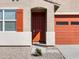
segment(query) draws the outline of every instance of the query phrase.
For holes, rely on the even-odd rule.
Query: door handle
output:
[[[35,30],[32,31],[35,32]]]

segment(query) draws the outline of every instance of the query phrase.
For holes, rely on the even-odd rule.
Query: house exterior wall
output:
[[[39,1],[38,0],[32,0],[30,1],[30,7],[31,9],[36,7],[42,7],[47,9],[47,32],[46,32],[46,43],[47,45],[55,45],[55,38],[54,38],[55,33],[54,33],[54,5],[49,3],[42,0]],[[50,36],[52,34],[52,36]],[[30,13],[30,14],[32,14]],[[31,17],[30,17],[31,18]],[[53,37],[52,37],[53,36]]]
[[[3,45],[1,46],[6,45],[4,46],[11,45],[9,46],[18,45],[16,46],[20,45],[24,45],[23,46],[27,45],[31,45],[32,44],[31,41],[31,31],[30,33],[28,32],[0,32],[0,45]]]
[[[52,0],[50,1],[56,2],[60,4],[59,8],[56,13],[64,13],[68,14],[67,13],[69,14],[72,13],[70,14],[75,13],[79,13],[79,2],[78,4],[79,0]]]
[[[57,19],[57,17],[55,17],[55,23],[57,20],[58,22],[64,22],[67,21],[69,23],[69,25],[64,25],[64,26],[61,26],[61,25],[56,25],[56,24],[55,25],[56,25],[55,27],[55,33],[56,35],[55,35],[55,40],[56,42],[55,42],[56,44],[62,44],[63,45],[63,44],[68,44],[69,45],[69,44],[79,44],[79,38],[78,37],[79,36],[79,32],[78,31],[79,31],[78,29],[79,27],[78,27],[79,25],[77,24],[77,25],[74,24],[74,25],[71,25],[71,23],[73,21],[73,22],[78,22],[79,20],[78,20],[78,16],[79,16],[79,3],[78,4],[79,0],[50,0],[54,2],[56,2],[59,3],[60,5],[57,11],[55,12],[55,16],[59,16],[59,19]],[[61,17],[60,17],[61,16]],[[67,18],[66,18],[67,17]]]
[[[0,9],[23,9],[23,31],[30,31],[31,30],[30,27],[30,22],[29,21],[30,17],[29,12],[30,14],[30,7],[29,0],[21,0],[17,2],[17,1],[12,2],[12,0],[6,0],[8,1],[4,0],[3,1],[1,0],[0,5]],[[28,19],[28,20],[27,21],[27,19]]]
[[[8,1],[4,0],[0,2],[0,9],[8,9],[9,8],[10,9],[11,8],[11,9],[23,9],[24,10],[23,13],[24,13],[23,19],[24,19],[23,22],[24,24],[23,25],[25,26],[23,27],[24,31],[31,31],[31,9],[36,7],[43,7],[47,9],[47,19],[49,19],[49,20],[47,20],[48,22],[47,26],[49,26],[50,25],[50,27],[49,28],[47,28],[47,31],[53,31],[54,29],[53,27],[54,27],[54,25],[51,25],[51,23],[53,23],[53,21],[50,21],[50,20],[55,20],[53,19],[54,18],[54,5],[44,1],[42,0],[39,1],[38,0],[30,0],[30,1],[29,0],[25,1],[25,0],[21,0],[19,2],[16,2],[16,1],[12,2],[12,0],[8,0]],[[29,19],[27,20],[27,19]],[[51,8],[52,7],[52,8]],[[50,13],[51,12],[51,13]],[[53,16],[52,15],[53,15]],[[53,17],[53,18],[52,18]],[[51,18],[52,18],[52,19]]]
[[[37,7],[42,7],[47,9],[47,25],[46,40],[46,44],[49,45],[55,45],[55,39],[54,24],[54,4],[52,4],[48,2],[46,2],[43,0],[37,1],[39,0],[25,0],[13,1],[12,3],[12,0],[1,0],[0,5],[0,9],[23,9],[23,32],[22,33],[16,32],[0,32],[0,34],[2,39],[0,39],[0,42],[2,42],[1,45],[26,45],[24,44],[29,45],[33,44],[32,43],[32,39],[31,24],[31,9]],[[56,2],[60,4],[59,8],[56,12],[55,14],[58,15],[62,15],[60,14],[65,15],[63,14],[69,15],[73,15],[71,14],[75,15],[73,14],[79,15],[78,11],[79,13],[79,2],[78,4],[79,1],[77,0],[64,0],[66,1],[62,0],[52,0],[50,1]],[[12,41],[11,39],[10,43],[8,43],[11,38],[12,36]],[[21,40],[23,36],[24,39],[21,41]],[[16,34],[17,38],[15,38],[14,34],[15,36]],[[20,36],[23,35],[21,38],[18,37]],[[18,41],[19,38],[21,42],[19,42],[19,39]],[[28,40],[29,43],[27,43]],[[22,34],[24,33],[25,35]],[[29,38],[28,36],[29,34]],[[8,36],[5,36],[6,35]],[[14,42],[16,43],[13,43]]]
[[[30,30],[31,30],[30,25],[31,27],[31,22],[28,20],[30,20],[29,13],[30,13],[29,6],[29,0],[21,0],[17,2],[17,1],[12,2],[12,0],[1,0],[0,5],[0,9],[23,9],[23,32],[0,32],[0,39],[1,37],[0,41],[0,45],[31,45],[32,43],[31,39],[32,41],[31,37],[32,38]]]
[[[37,7],[42,7],[47,9],[47,26],[46,39],[46,43],[47,45],[51,45],[55,43],[54,41],[55,41],[54,37],[51,37],[55,35],[54,32],[54,5],[48,2],[46,2],[43,0],[37,1],[39,0],[25,0],[13,1],[12,3],[12,0],[1,0],[0,5],[0,9],[23,9],[23,32],[22,33],[18,32],[0,32],[1,38],[3,39],[0,39],[0,42],[2,42],[0,45],[31,45],[32,43],[32,38],[31,34],[32,36],[31,27],[31,9]],[[48,36],[52,34],[53,34],[52,36]],[[49,41],[50,38],[50,43]],[[21,35],[21,39],[20,37]],[[10,40],[10,44],[9,42]],[[5,36],[6,35],[8,36]]]
[[[48,32],[52,32],[54,29],[54,25],[51,23],[54,23],[53,19],[54,21],[54,5],[49,3],[50,2],[46,2],[42,0],[38,1],[39,0],[31,0],[30,3],[30,9],[37,7],[42,7],[47,9],[47,30]],[[30,14],[31,14],[31,13],[30,12]],[[31,17],[30,16],[30,18],[31,18]],[[48,19],[49,19],[49,20],[48,21]]]

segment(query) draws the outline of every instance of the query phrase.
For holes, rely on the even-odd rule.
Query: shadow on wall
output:
[[[55,5],[54,6],[54,12],[56,12],[58,10],[59,6]]]

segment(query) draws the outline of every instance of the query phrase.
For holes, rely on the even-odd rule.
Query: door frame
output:
[[[45,40],[44,44],[46,44],[46,38],[47,26],[47,9],[45,8],[39,7],[35,7],[37,8],[32,8],[31,11],[31,27],[32,37],[33,35],[32,29],[33,31],[32,22],[32,12],[45,12],[45,28],[44,26],[45,30]],[[33,43],[33,36],[32,38],[32,45]],[[39,43],[40,43],[40,42],[39,41]]]

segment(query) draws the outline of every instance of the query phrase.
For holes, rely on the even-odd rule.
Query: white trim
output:
[[[4,19],[0,20],[0,21],[4,21],[2,20]]]
[[[2,29],[3,33],[5,30],[5,26],[4,15],[4,10],[2,10],[3,14],[3,22],[2,20],[3,24],[3,31]]]
[[[55,32],[46,32],[46,45],[55,45]]]
[[[24,9],[21,7],[22,8],[14,7],[0,7],[0,9]]]
[[[15,31],[4,31],[7,32],[17,32]]]
[[[5,18],[5,21],[16,21],[16,19],[8,20],[10,19],[6,20]]]
[[[0,41],[0,45],[5,45],[3,46],[8,45],[32,45],[32,38],[31,40],[32,36],[31,34],[33,33],[29,32],[0,32],[0,39],[1,37]]]
[[[18,32],[16,31],[3,31],[5,32]],[[4,32],[2,31],[0,31],[0,33]]]
[[[79,15],[79,12],[56,12],[55,15]]]

